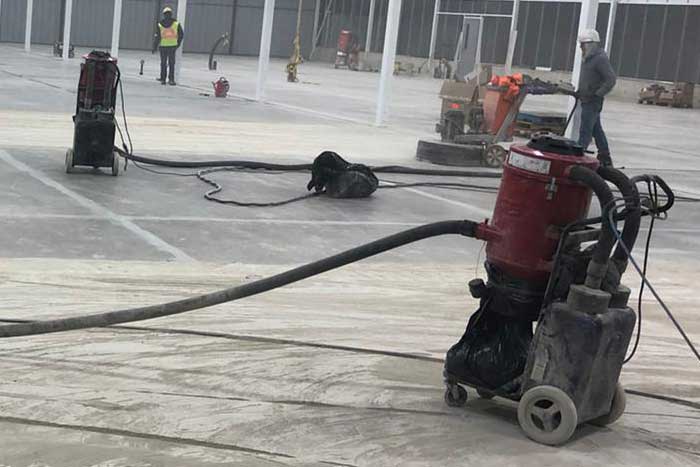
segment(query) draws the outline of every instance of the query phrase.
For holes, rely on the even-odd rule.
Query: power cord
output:
[[[614,228],[614,211],[617,209],[610,209],[608,213],[608,222],[607,227],[611,229],[619,244],[625,252],[630,262],[634,267],[640,276],[643,282],[655,298],[674,325],[696,358],[700,361],[700,353],[689,338],[681,325],[647,278],[645,270],[638,264],[616,228]]]

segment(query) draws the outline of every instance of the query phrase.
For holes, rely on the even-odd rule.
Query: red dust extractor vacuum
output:
[[[480,301],[479,309],[470,317],[464,336],[447,352],[444,369],[446,386],[445,401],[452,407],[466,404],[467,393],[463,386],[472,386],[483,399],[497,396],[518,401],[518,420],[524,432],[535,441],[552,445],[565,443],[580,423],[605,425],[616,420],[625,409],[625,393],[618,380],[635,323],[635,313],[628,306],[630,289],[620,283],[639,230],[642,208],[636,183],[648,181],[650,176],[628,178],[624,173],[611,167],[599,167],[598,159],[588,156],[576,142],[551,134],[535,136],[527,145],[513,145],[505,161],[501,183],[492,219],[474,226],[473,237],[486,241],[486,262],[487,280],[475,279],[469,283],[470,293]],[[666,193],[668,201],[657,213],[667,211],[673,203],[673,193],[659,177],[654,178]],[[600,205],[600,217],[587,218],[594,192]],[[622,197],[614,198],[609,183],[617,187]],[[624,222],[621,232],[614,224]]]
[[[120,76],[116,58],[111,57],[109,53],[98,51],[93,51],[83,57],[85,61],[82,65],[78,87],[76,112],[73,118],[74,122],[74,130],[73,147],[67,150],[65,164],[67,173],[73,172],[75,166],[86,166],[96,168],[110,168],[112,175],[117,176],[119,172],[119,156],[114,152],[115,130],[116,126],[115,119],[116,95]]]

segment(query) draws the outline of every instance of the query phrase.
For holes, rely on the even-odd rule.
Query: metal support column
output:
[[[509,75],[512,73],[512,65],[516,42],[517,42],[518,30],[517,31],[520,5],[520,0],[514,0],[513,5],[509,35],[505,68],[505,73]]]
[[[258,66],[256,89],[255,99],[259,101],[264,100],[265,90],[265,83],[269,67],[270,54],[272,30],[274,16],[275,0],[265,0],[263,15],[262,28]]]
[[[435,47],[436,43],[438,22],[441,3],[441,0],[435,0],[432,24],[431,29],[431,33],[429,49],[428,66],[429,71],[432,73]]]
[[[578,28],[578,36],[586,29],[595,29],[597,17],[599,0],[582,0]],[[574,59],[574,63],[571,82],[577,87],[579,82],[582,60],[582,53],[577,40]],[[566,132],[567,137],[573,139],[578,139],[580,124],[580,107],[574,115]],[[569,99],[568,114],[574,110],[575,99],[573,97]]]
[[[177,11],[177,20],[180,26],[185,30],[186,25],[187,5],[187,0],[178,0]],[[176,81],[180,82],[181,75],[182,59],[183,55],[184,43],[176,50],[176,66],[175,75]]]
[[[365,47],[364,60],[366,63],[368,55],[371,51],[372,40],[373,30],[374,17],[376,5],[376,0],[370,0],[369,12],[367,30]]]
[[[25,38],[25,43],[24,45],[26,53],[31,51],[31,40],[32,28],[33,6],[33,0],[27,0],[26,9],[26,15]]]
[[[389,0],[387,15],[387,21],[383,51],[381,71],[379,86],[375,122],[376,126],[382,125],[384,121],[387,108],[387,101],[390,95],[391,82],[393,78],[393,74],[399,28],[402,0]]]
[[[122,0],[114,0],[114,4],[113,25],[112,34],[111,57],[117,57],[119,52],[120,33],[122,14]]]
[[[65,8],[64,23],[63,40],[62,59],[65,60],[69,59],[70,44],[71,30],[72,14],[73,0],[66,0]]]
[[[316,46],[316,43],[319,25],[320,11],[320,6],[321,0],[315,0],[314,15],[313,27],[312,34],[312,52]],[[311,52],[309,58],[311,58]]]
[[[605,48],[606,53],[610,56],[613,39],[614,31],[614,27],[616,18],[617,6],[618,0],[610,0],[610,6],[609,15],[606,33]]]

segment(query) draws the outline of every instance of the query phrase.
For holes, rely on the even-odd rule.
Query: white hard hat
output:
[[[593,42],[600,43],[600,38],[598,32],[594,29],[585,29],[578,37],[578,41],[581,43],[588,43]]]
[[[166,12],[172,13],[173,11],[172,7],[168,6],[165,6],[162,11],[163,14],[168,13]]]

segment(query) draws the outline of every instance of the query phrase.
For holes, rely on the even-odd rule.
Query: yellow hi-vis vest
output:
[[[178,22],[174,20],[169,28],[165,28],[160,22],[158,25],[160,33],[160,47],[174,47],[178,45]]]

